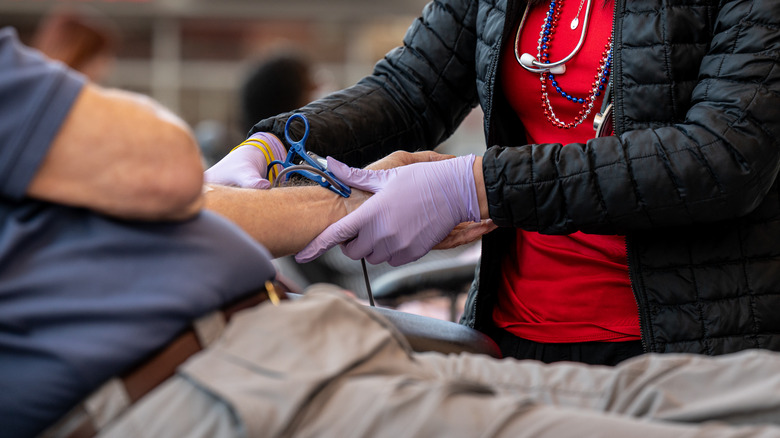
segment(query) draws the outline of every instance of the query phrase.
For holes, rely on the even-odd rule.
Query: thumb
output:
[[[250,187],[256,189],[261,189],[265,190],[271,188],[271,184],[269,180],[263,178],[259,178],[253,183],[252,183]]]
[[[432,161],[439,161],[453,158],[457,157],[455,155],[438,153],[434,151],[429,150],[427,151],[421,151],[413,153],[419,160],[416,162],[423,161],[429,162]]]
[[[332,172],[337,178],[349,186],[358,189],[375,193],[384,187],[388,178],[394,170],[369,170],[350,167],[343,163],[331,157],[327,157],[328,170]]]
[[[360,229],[361,215],[356,211],[329,226],[319,235],[304,248],[296,254],[295,259],[297,263],[305,263],[315,259],[327,251],[331,248],[356,236],[359,229]]]

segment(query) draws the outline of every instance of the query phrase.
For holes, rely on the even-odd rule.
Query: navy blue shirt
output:
[[[141,223],[116,220],[85,210],[26,199],[24,192],[85,81],[80,76],[20,45],[12,29],[0,29],[0,437],[35,436],[109,378],[126,371],[177,336],[192,320],[262,287],[275,273],[268,252],[232,223],[207,211],[184,223]]]

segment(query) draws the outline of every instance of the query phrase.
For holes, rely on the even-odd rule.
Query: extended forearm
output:
[[[275,188],[270,190],[247,189],[214,185],[209,185],[205,194],[206,208],[214,211],[233,221],[268,249],[275,258],[296,253],[332,223],[343,217],[356,206],[365,195],[356,189],[350,198],[346,199],[326,189],[316,186]]]

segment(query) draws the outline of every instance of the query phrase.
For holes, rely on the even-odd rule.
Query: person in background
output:
[[[82,5],[56,9],[49,14],[41,21],[32,38],[31,45],[52,59],[61,61],[71,68],[82,73],[93,82],[100,83],[109,75],[113,67],[121,41],[120,33],[114,22],[108,17],[97,11]]]
[[[307,116],[311,127],[307,148],[320,156],[330,155],[329,166],[344,182],[376,194],[359,209],[330,228],[295,257],[304,263],[338,244],[349,258],[400,265],[419,258],[441,242],[460,223],[476,225],[489,218],[497,228],[482,237],[482,258],[461,322],[493,336],[506,356],[553,361],[570,360],[609,365],[646,352],[691,352],[714,355],[756,348],[779,350],[780,266],[780,216],[778,172],[780,168],[780,71],[776,68],[780,47],[775,30],[780,23],[778,2],[739,0],[698,2],[634,0],[444,0],[430,3],[409,29],[402,44],[377,63],[372,74],[347,89],[338,91],[294,111]],[[396,149],[433,149],[450,135],[478,103],[483,108],[486,152],[481,157],[469,156],[378,172],[366,172],[339,164],[362,166]],[[259,121],[249,135],[280,135],[290,112]],[[264,175],[263,161],[244,179],[247,184]],[[594,129],[597,113],[609,120],[599,138]]]
[[[292,49],[285,50],[281,49],[256,61],[249,70],[239,90],[241,125],[243,132],[248,132],[257,121],[285,112],[289,111],[304,105],[313,99],[316,86],[310,61],[301,53]]]
[[[292,49],[279,49],[253,62],[247,71],[237,94],[239,119],[238,129],[243,137],[257,120],[294,109],[310,101],[316,88],[311,65],[308,59],[299,51]],[[231,151],[230,142],[224,141],[231,137],[229,129],[221,123],[214,120],[204,120],[195,127],[195,132],[208,166],[215,164]]]

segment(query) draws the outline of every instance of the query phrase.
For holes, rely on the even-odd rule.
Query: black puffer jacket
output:
[[[524,129],[506,103],[495,77],[502,43],[526,4],[521,0],[442,0],[431,3],[405,36],[404,44],[378,63],[374,74],[352,87],[300,109],[310,118],[312,133],[307,147],[317,153],[334,155],[352,165],[361,165],[397,149],[432,148],[448,137],[475,103],[483,106],[488,149],[482,160],[491,217],[501,228],[484,238],[481,265],[463,321],[483,331],[490,325],[500,261],[518,228],[552,234],[583,232],[626,235],[631,281],[639,307],[642,336],[647,351],[719,354],[750,348],[780,349],[780,192],[777,181],[780,159],[780,4],[777,0],[616,0],[613,71],[616,135],[564,147],[559,144],[524,145]],[[287,115],[260,122],[254,129],[281,133]]]

